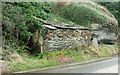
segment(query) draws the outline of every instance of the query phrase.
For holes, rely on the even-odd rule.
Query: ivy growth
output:
[[[41,22],[33,18],[33,16],[35,16],[42,19],[46,20],[49,15],[49,14],[51,11],[49,5],[49,3],[39,2],[40,3],[36,2],[4,2],[6,3],[2,3],[3,10],[2,11],[3,15],[3,19],[2,23],[3,33],[4,45],[12,44],[14,46],[11,48],[15,48],[19,52],[25,51],[32,48],[28,47],[28,44],[30,40],[33,35],[33,32],[36,32],[34,31],[39,30],[39,33],[40,31],[42,36],[43,32],[45,32],[45,28],[43,26]]]

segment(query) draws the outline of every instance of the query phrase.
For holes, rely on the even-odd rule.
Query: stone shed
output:
[[[97,45],[100,44],[115,44],[116,40],[117,33],[116,35],[117,30],[117,26],[111,25],[111,26],[106,24],[102,25],[104,24],[91,24],[90,27],[92,28],[88,28],[72,25],[68,24],[60,25],[53,24],[49,22],[46,22],[46,21],[35,17],[35,19],[37,19],[42,22],[43,22],[44,26],[46,27],[46,31],[47,31],[44,36],[45,37],[40,37],[39,34],[39,32],[35,32],[35,36],[33,36],[33,39],[35,43],[39,43],[36,45],[35,46],[35,51],[36,49],[39,51],[41,50],[43,53],[43,50],[47,52],[53,51],[60,50],[64,48],[69,48],[83,46],[81,45],[90,46],[92,44],[99,46]],[[37,48],[38,46],[38,49]]]
[[[77,27],[73,26],[69,27],[69,25],[67,26],[57,26],[43,25],[47,27],[47,32],[44,39],[44,50],[47,51],[53,51],[60,50],[64,48],[68,48],[77,47],[83,45],[89,46],[91,43],[91,34],[90,30],[89,30],[86,28],[81,27]]]

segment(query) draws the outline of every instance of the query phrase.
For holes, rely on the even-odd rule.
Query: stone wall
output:
[[[47,29],[47,31],[46,35],[44,39],[44,50],[48,52],[49,51],[53,51],[60,50],[64,48],[68,48],[75,47],[83,45],[88,45],[88,47],[91,43],[91,32],[86,30],[79,30],[65,29],[54,29],[56,30]]]
[[[35,50],[39,50],[37,52],[44,49],[44,51],[48,52],[51,51],[62,50],[60,49],[66,48],[77,47],[82,45],[86,45],[88,46],[92,44],[93,45],[98,46],[100,44],[115,44],[116,40],[116,35],[114,31],[110,28],[108,27],[110,26],[95,24],[91,24],[91,29],[84,28],[72,26],[71,27],[65,26],[57,26],[47,25],[43,25],[47,27],[47,31],[44,37],[41,37],[44,39],[40,39],[42,38],[39,36],[38,37],[39,32],[34,35],[38,35],[34,37],[36,38],[33,38],[34,41],[38,40],[38,47],[36,47],[36,44],[35,45]],[[36,41],[35,43],[36,43],[37,43]]]

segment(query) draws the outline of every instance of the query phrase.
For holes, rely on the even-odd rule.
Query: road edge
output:
[[[94,60],[87,61],[75,63],[71,63],[57,66],[48,67],[36,69],[34,69],[23,71],[12,72],[12,74],[23,73],[30,73],[36,71],[45,70],[50,69],[61,68],[66,67],[79,65],[88,64],[95,62],[97,62],[105,60],[110,59],[119,55],[115,55],[110,57],[105,57]]]

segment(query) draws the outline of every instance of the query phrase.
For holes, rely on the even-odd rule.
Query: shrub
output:
[[[11,2],[4,2],[6,3],[2,3],[3,11],[2,9],[3,17],[2,25],[3,33],[4,45],[7,45],[11,44],[13,49],[14,46],[19,52],[23,52],[21,50],[31,49],[27,47],[32,36],[33,36],[33,32],[36,32],[34,31],[39,30],[40,33],[41,31],[41,34],[44,34],[45,30],[43,29],[45,29],[40,21],[37,20],[32,17],[35,16],[37,17],[45,20],[49,15],[48,13],[52,12],[51,11],[49,5],[49,3],[39,2],[41,3],[35,2],[13,2],[15,3]]]

